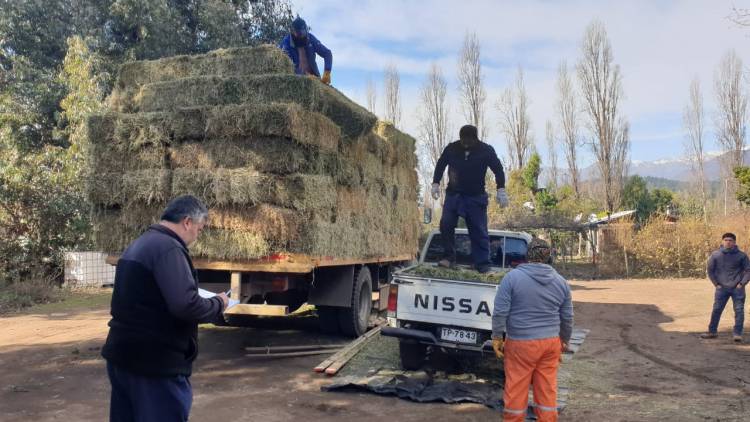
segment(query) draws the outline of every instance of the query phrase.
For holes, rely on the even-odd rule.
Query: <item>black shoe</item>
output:
[[[491,271],[491,267],[489,266],[478,266],[477,268],[476,266],[476,271],[482,274],[485,274],[490,272]]]

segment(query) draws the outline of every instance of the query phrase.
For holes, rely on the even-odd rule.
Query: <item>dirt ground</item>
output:
[[[570,401],[560,421],[735,421],[750,420],[750,345],[735,345],[730,343],[731,307],[725,311],[718,340],[700,340],[697,335],[706,328],[712,300],[712,287],[704,280],[572,281],[577,326],[592,329],[581,350],[565,366],[572,373]],[[201,351],[192,380],[195,394],[191,420],[262,421],[316,420],[337,421],[455,421],[499,420],[499,414],[479,405],[416,404],[395,398],[356,393],[322,393],[320,387],[330,381],[310,371],[323,357],[266,360],[244,356],[244,347],[282,344],[339,343],[342,339],[317,334],[314,318],[302,318],[292,321],[272,322],[269,327],[253,328],[207,327],[201,328]],[[100,294],[0,318],[0,421],[99,421],[107,419],[109,387],[99,349],[107,333],[108,297]]]

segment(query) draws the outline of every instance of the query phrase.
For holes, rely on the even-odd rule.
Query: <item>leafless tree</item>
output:
[[[580,145],[579,130],[579,112],[574,85],[572,81],[565,61],[562,61],[558,69],[558,79],[557,83],[558,97],[556,107],[563,141],[566,160],[571,184],[574,190],[576,198],[580,197],[580,171],[578,167],[577,156],[578,149]]]
[[[368,78],[366,88],[366,98],[368,110],[372,113],[376,113],[376,101],[377,97],[376,88],[374,81],[370,78]]]
[[[750,8],[741,8],[733,7],[731,13],[728,17],[728,19],[737,25],[740,26],[750,27]]]
[[[726,172],[729,176],[735,167],[742,166],[747,126],[747,118],[748,96],[742,82],[743,63],[734,50],[730,50],[724,56],[715,75],[715,90],[718,111],[716,117],[717,138],[728,156]]]
[[[450,139],[450,132],[449,109],[446,98],[447,90],[447,83],[442,71],[438,64],[433,64],[420,92],[419,127],[420,143],[419,147],[424,176],[426,180],[430,178],[439,158]]]
[[[469,123],[477,127],[480,135],[481,139],[486,139],[488,135],[488,128],[485,114],[486,90],[484,86],[484,78],[480,58],[480,45],[476,33],[467,33],[465,37],[462,49],[460,53],[458,68],[459,89],[462,107],[465,117]]]
[[[611,45],[604,27],[600,22],[595,21],[588,26],[582,44],[582,57],[577,67],[577,71],[583,99],[583,106],[587,121],[587,125],[592,136],[591,147],[597,161],[597,166],[601,175],[607,211],[613,212],[619,205],[623,181],[627,167],[627,158],[629,147],[629,124],[620,114],[619,103],[623,95],[619,65],[614,65]]]
[[[699,80],[696,78],[691,82],[689,103],[685,108],[683,115],[683,123],[686,134],[686,141],[685,145],[688,156],[695,171],[696,171],[701,194],[703,215],[705,219],[707,215],[707,197],[705,177],[705,156],[704,133],[704,116],[703,99]]]
[[[555,138],[554,127],[552,121],[547,120],[546,125],[546,138],[548,150],[550,170],[548,188],[552,189],[556,188],[558,180],[558,169],[556,145]]]
[[[393,123],[397,127],[400,125],[401,115],[400,76],[397,67],[391,64],[387,66],[384,72],[385,106],[385,119]]]
[[[530,154],[533,147],[533,142],[530,133],[530,120],[528,112],[529,99],[526,92],[522,68],[519,66],[516,78],[513,87],[505,89],[497,105],[498,110],[500,114],[500,127],[507,140],[507,144],[509,156],[509,168],[516,169],[522,168]]]

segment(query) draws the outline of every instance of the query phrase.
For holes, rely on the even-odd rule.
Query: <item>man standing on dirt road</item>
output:
[[[724,309],[730,297],[733,303],[735,318],[735,324],[733,330],[733,342],[742,343],[744,319],[745,287],[750,279],[750,260],[744,252],[740,251],[736,244],[736,235],[732,233],[725,233],[722,237],[722,245],[719,250],[713,252],[709,258],[707,266],[707,272],[710,280],[715,287],[714,302],[708,332],[701,335],[701,338],[708,339],[717,338],[718,325]]]
[[[496,185],[496,200],[501,207],[508,206],[508,198],[505,189],[505,178],[502,165],[492,146],[479,140],[477,127],[465,124],[460,130],[459,141],[453,142],[446,147],[439,158],[435,168],[432,187],[432,197],[437,200],[440,194],[440,182],[447,166],[449,177],[440,225],[440,230],[443,247],[443,259],[439,261],[439,266],[452,267],[456,262],[455,245],[455,230],[459,216],[464,217],[468,230],[471,243],[471,252],[476,271],[487,273],[491,267],[487,218],[488,197],[485,188],[485,178],[488,167],[494,173]]]
[[[546,241],[536,238],[529,243],[526,263],[520,265],[506,274],[497,290],[492,318],[492,338],[493,348],[498,358],[504,358],[505,383],[503,399],[504,403],[503,420],[509,422],[525,420],[527,412],[529,388],[533,384],[534,412],[539,422],[557,421],[557,371],[561,358],[561,353],[566,350],[572,333],[573,323],[573,310],[570,287],[564,278],[548,265],[551,249]]]
[[[324,46],[314,35],[309,32],[309,28],[304,20],[298,16],[293,22],[289,34],[284,37],[279,46],[289,57],[293,62],[296,74],[313,76],[319,78],[325,85],[330,85],[331,81],[332,59],[332,54],[331,50]],[[324,60],[324,71],[321,77],[316,60],[316,54],[321,56]]]
[[[205,224],[208,212],[206,207],[194,196],[181,196],[171,201],[162,214],[160,223],[152,225],[124,251],[117,264],[111,307],[110,330],[101,354],[107,361],[107,369],[111,385],[110,421],[151,421],[156,422],[187,421],[192,402],[192,390],[189,378],[192,372],[192,363],[197,355],[197,323],[217,321],[228,304],[227,296],[222,294],[206,299],[199,296],[195,272],[187,248],[197,239]]]

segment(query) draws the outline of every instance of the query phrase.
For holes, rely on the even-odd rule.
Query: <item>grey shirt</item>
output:
[[[739,283],[746,285],[750,279],[750,260],[747,255],[736,247],[729,249],[721,248],[711,254],[707,266],[707,271],[709,278],[714,285],[726,288],[733,288]]]
[[[566,280],[549,265],[538,263],[520,264],[505,276],[497,290],[492,319],[492,337],[500,337],[506,332],[508,338],[519,340],[544,339],[559,336],[563,342],[568,342],[572,333],[573,321],[573,310],[571,292]]]

